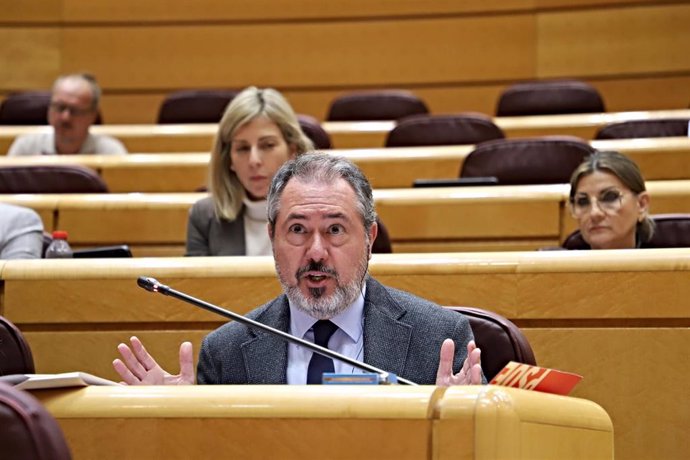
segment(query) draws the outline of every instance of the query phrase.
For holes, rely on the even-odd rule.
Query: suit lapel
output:
[[[263,331],[250,329],[251,339],[241,345],[247,374],[247,382],[253,384],[287,384],[286,374],[287,366],[287,342],[280,338]],[[287,299],[284,295],[273,301],[265,311],[256,320],[280,330],[287,332],[289,327],[289,310]]]
[[[367,288],[364,309],[365,320],[364,325],[364,359],[366,363],[400,376],[404,370],[411,342],[412,326],[402,320],[406,310],[394,301],[383,286],[370,277],[367,282]]]

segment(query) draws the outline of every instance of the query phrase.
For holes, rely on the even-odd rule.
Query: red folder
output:
[[[489,383],[491,384],[562,395],[568,395],[574,387],[583,377],[577,374],[510,361]]]

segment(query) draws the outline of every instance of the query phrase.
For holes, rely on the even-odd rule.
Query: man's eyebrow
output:
[[[344,212],[334,212],[330,213],[327,213],[323,216],[328,219],[343,219],[349,222],[349,218]],[[292,212],[287,215],[286,220],[307,220],[307,216],[305,214],[298,212]]]

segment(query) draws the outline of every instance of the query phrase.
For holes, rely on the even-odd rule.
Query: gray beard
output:
[[[323,295],[324,289],[310,289],[310,294],[308,297],[304,295],[297,285],[291,286],[286,282],[278,264],[276,262],[276,269],[283,289],[291,304],[310,316],[322,320],[332,318],[347,309],[357,298],[361,293],[368,267],[368,255],[364,255],[366,256],[360,261],[358,269],[352,281],[346,285],[341,285],[337,272],[334,276],[336,281],[336,287],[332,295],[328,296]]]

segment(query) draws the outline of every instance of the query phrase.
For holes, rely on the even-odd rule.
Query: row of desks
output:
[[[193,192],[206,183],[210,153],[159,153],[157,154],[131,154],[124,156],[96,155],[29,156],[25,157],[0,157],[0,166],[71,164],[80,164],[96,170],[106,182],[111,192]],[[328,152],[349,158],[359,166],[370,180],[374,188],[401,188],[410,187],[415,179],[437,179],[458,177],[464,160],[475,147],[470,145],[452,146],[363,149],[337,149]],[[591,141],[593,147],[600,150],[616,150],[629,156],[638,164],[647,180],[667,180],[690,179],[690,137],[664,138]]]
[[[552,458],[569,459],[614,459],[613,428],[610,418],[601,407],[590,401],[493,386],[452,388],[387,386],[214,386],[138,387],[95,387],[33,392],[61,424],[75,459],[163,458],[167,459],[216,458],[220,449],[224,458],[257,459],[269,458],[302,460],[313,458],[350,459],[369,458],[449,460],[462,458],[479,460]]]
[[[419,189],[379,189],[374,191],[376,208],[390,235],[394,252],[436,252],[509,250],[529,250],[557,245],[577,227],[567,208],[569,184],[547,185],[501,186]],[[58,229],[68,231],[71,243],[77,247],[114,244],[130,244],[136,256],[183,255],[189,207],[206,194],[200,193],[156,194],[104,194],[0,195],[0,201],[30,207],[40,213],[47,231]],[[652,197],[651,210],[653,214],[690,212],[690,181],[651,181],[646,184]]]
[[[690,109],[675,110],[561,115],[510,117],[497,117],[493,120],[505,133],[507,137],[528,137],[548,135],[572,135],[591,140],[598,129],[608,124],[621,121],[644,119],[677,118],[690,118]],[[217,124],[188,124],[186,125],[104,125],[92,127],[92,132],[114,136],[122,141],[130,152],[176,152],[209,151],[217,131]],[[377,121],[373,122],[324,122],[322,125],[329,135],[335,148],[360,148],[383,147],[388,133],[395,125],[395,121]],[[48,131],[53,128],[46,126],[37,127],[5,126],[0,128],[0,153],[6,153],[15,137],[24,133]]]
[[[471,305],[493,310],[515,321],[527,335],[540,365],[575,372],[585,376],[572,395],[600,403],[610,415],[615,427],[616,455],[621,458],[682,458],[690,448],[686,434],[690,413],[689,400],[685,397],[689,371],[686,365],[690,346],[690,249],[651,250],[374,255],[369,269],[382,283],[426,297],[442,305]],[[281,292],[271,257],[218,257],[214,258],[162,258],[118,260],[52,260],[0,262],[0,313],[20,326],[32,347],[38,372],[59,372],[82,370],[116,380],[110,365],[119,343],[136,333],[165,367],[176,371],[179,342],[191,339],[197,352],[202,336],[222,323],[222,319],[173,299],[144,291],[135,285],[139,275],[152,276],[177,289],[243,314]]]

